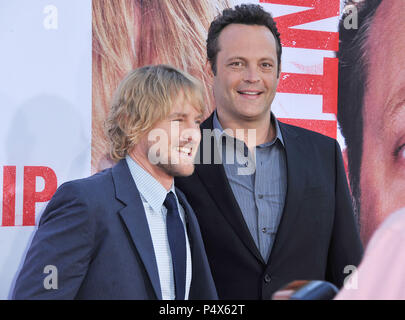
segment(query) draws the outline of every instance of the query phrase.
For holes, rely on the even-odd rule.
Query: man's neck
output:
[[[249,149],[253,148],[257,146],[273,140],[276,134],[275,124],[271,120],[271,112],[268,113],[268,117],[264,117],[256,120],[233,119],[222,116],[220,112],[217,111],[217,116],[220,123],[223,129],[231,129],[234,137],[241,139],[242,137],[236,136],[237,132],[236,130],[243,130],[243,136],[243,140]],[[249,134],[250,130],[254,130],[255,134],[255,139],[250,139]]]
[[[155,165],[151,164],[147,158],[143,157],[138,154],[132,151],[129,155],[135,162],[153,177],[168,191],[170,190],[174,181],[174,178],[166,173],[164,170],[159,167]]]

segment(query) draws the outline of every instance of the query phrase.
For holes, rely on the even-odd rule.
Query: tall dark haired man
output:
[[[213,90],[216,106],[215,112],[201,125],[203,133],[200,155],[201,160],[192,176],[177,179],[176,183],[187,195],[198,217],[214,279],[220,299],[269,299],[276,290],[291,281],[301,279],[326,279],[341,287],[344,282],[346,265],[358,265],[362,255],[362,248],[357,230],[339,146],[335,140],[307,130],[280,123],[271,111],[271,105],[276,93],[280,75],[282,47],[279,34],[272,16],[258,5],[242,5],[226,10],[211,23],[207,41],[207,52],[213,78]],[[222,157],[222,163],[216,163],[215,152]]]

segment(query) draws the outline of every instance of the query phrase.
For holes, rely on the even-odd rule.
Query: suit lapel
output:
[[[246,224],[245,220],[237,202],[227,178],[224,168],[222,164],[214,164],[214,148],[216,148],[215,138],[214,136],[210,137],[211,141],[206,141],[208,136],[204,138],[204,130],[202,136],[202,140],[200,146],[200,164],[196,165],[195,171],[198,175],[205,186],[208,192],[224,216],[227,221],[231,226],[244,244],[260,262],[265,263],[254,241]],[[211,164],[203,164],[204,155],[201,146],[205,143],[211,143]],[[212,130],[213,126],[212,122],[213,114],[202,124],[201,129],[207,129]]]
[[[142,201],[139,194],[128,167],[125,159],[123,159],[112,169],[112,173],[116,192],[116,198],[123,202],[126,206],[119,211],[121,217],[128,230],[132,240],[144,264],[146,270],[150,279],[156,295],[160,301],[162,298],[160,283],[156,260],[152,241]]]
[[[285,145],[287,166],[287,190],[284,209],[271,254],[268,263],[275,259],[275,256],[285,248],[285,242],[291,242],[291,230],[291,226],[295,223],[299,208],[302,200],[303,192],[305,188],[305,174],[307,170],[308,163],[304,162],[304,158],[306,147],[299,139],[298,134],[289,126],[279,122],[281,131]]]

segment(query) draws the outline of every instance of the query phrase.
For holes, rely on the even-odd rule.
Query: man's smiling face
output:
[[[187,101],[184,94],[180,92],[168,117],[163,120],[158,122],[145,138],[145,148],[143,152],[148,156],[149,161],[156,165],[158,171],[161,175],[165,175],[173,177],[178,176],[188,176],[192,174],[194,170],[194,163],[201,137],[199,126],[202,120],[203,116],[196,102]]]
[[[237,24],[230,24],[222,30],[218,39],[218,44],[219,50],[216,59],[216,74],[214,78],[213,88],[216,107],[221,118],[232,122],[256,120],[269,116],[271,104],[275,96],[279,79],[278,73],[276,41],[270,30],[266,26]]]

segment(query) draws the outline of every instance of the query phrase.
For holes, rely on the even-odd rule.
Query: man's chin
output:
[[[172,164],[158,164],[158,165],[164,172],[170,176],[175,177],[186,177],[192,175],[194,171],[194,164],[181,165],[179,164],[174,165]]]

